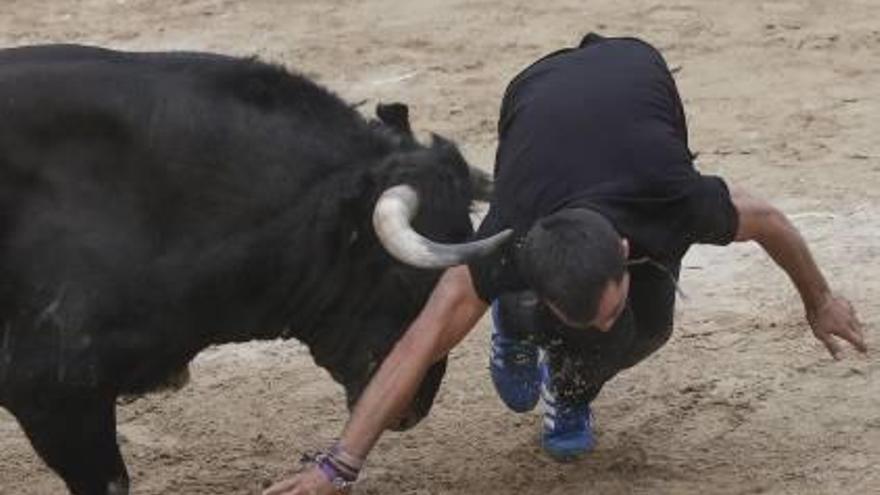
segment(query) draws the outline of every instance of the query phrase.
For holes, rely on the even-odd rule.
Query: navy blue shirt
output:
[[[495,192],[488,213],[476,235],[481,238],[511,227],[517,232],[512,241],[493,255],[471,263],[470,268],[478,295],[488,303],[503,292],[527,289],[517,271],[514,252],[518,241],[536,220],[562,208],[587,207],[603,214],[630,243],[632,258],[647,256],[674,268],[692,243],[728,244],[733,240],[737,229],[737,214],[724,181],[717,177],[701,175],[693,166],[683,108],[672,76],[661,54],[646,42],[630,38],[604,38],[589,34],[579,48],[560,50],[536,62],[512,79],[502,103],[495,169]]]

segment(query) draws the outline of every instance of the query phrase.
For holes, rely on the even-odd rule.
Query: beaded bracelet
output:
[[[344,451],[337,443],[328,452],[311,455],[304,455],[300,462],[307,463],[314,463],[336,489],[343,492],[348,491],[357,479],[364,461]]]

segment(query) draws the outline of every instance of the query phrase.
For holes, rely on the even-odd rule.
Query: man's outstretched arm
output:
[[[867,352],[862,326],[849,302],[831,291],[800,233],[780,211],[764,200],[756,197],[741,189],[731,188],[731,196],[740,220],[735,241],[756,241],[788,275],[798,290],[804,305],[807,319],[816,338],[824,344],[835,359],[842,358],[843,344],[837,339],[844,339],[861,352]]]
[[[348,454],[361,459],[365,458],[384,430],[400,416],[413,399],[422,380],[430,367],[444,356],[467,335],[487,309],[487,305],[478,297],[473,288],[470,273],[465,265],[446,270],[432,293],[425,307],[384,361],[357,403],[339,441],[339,446]],[[329,495],[336,491],[325,475],[315,466],[290,479],[280,482],[265,491],[263,495]]]

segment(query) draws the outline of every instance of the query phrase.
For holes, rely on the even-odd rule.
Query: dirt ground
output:
[[[805,1],[606,0],[516,1],[414,0],[235,1],[225,0],[1,0],[0,46],[45,42],[83,42],[138,50],[199,49],[265,57],[310,75],[351,101],[406,100],[419,132],[437,131],[457,140],[470,160],[491,168],[498,106],[506,81],[537,56],[576,42],[585,31],[639,36],[659,46],[676,72],[691,127],[692,147],[701,153],[701,168],[752,189],[780,205],[802,230],[835,289],[853,300],[870,334],[880,325],[880,138],[880,2],[872,0]],[[488,331],[485,322],[452,354],[450,370],[432,415],[411,433],[386,435],[371,458],[358,493],[429,494],[513,493],[522,494],[880,494],[880,362],[875,353],[835,364],[810,336],[797,295],[784,276],[756,246],[694,249],[686,257],[682,285],[689,298],[679,301],[675,337],[660,353],[614,380],[595,403],[600,443],[594,455],[570,465],[554,464],[537,449],[540,415],[509,413],[495,396],[488,375]],[[290,472],[301,454],[328,445],[346,419],[341,391],[297,343],[269,342],[210,349],[194,361],[192,383],[178,393],[149,396],[120,407],[120,431],[136,494],[255,494],[264,482]],[[0,410],[0,494],[39,495],[64,492],[61,482],[37,459],[14,421]]]

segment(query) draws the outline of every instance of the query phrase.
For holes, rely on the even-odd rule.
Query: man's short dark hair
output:
[[[609,281],[620,281],[625,271],[625,262],[620,236],[608,220],[597,212],[582,208],[571,208],[560,210],[537,221],[528,232],[518,254],[518,262],[521,273],[532,289],[543,299],[551,303],[570,320],[586,323],[594,319],[597,313],[599,300]]]

